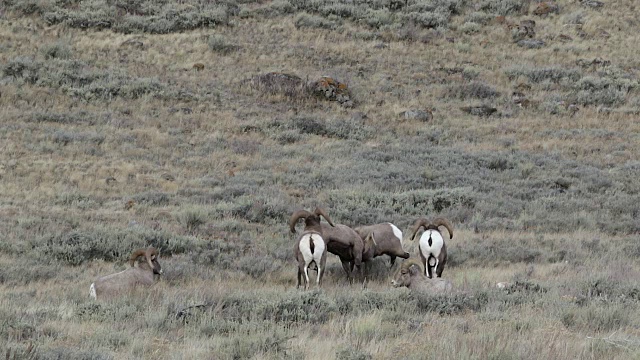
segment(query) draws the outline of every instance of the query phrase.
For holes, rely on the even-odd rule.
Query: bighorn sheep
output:
[[[348,226],[341,224],[335,224],[335,226],[330,226],[326,224],[321,224],[323,236],[327,244],[327,251],[338,256],[350,282],[352,281],[352,275],[355,267],[358,272],[362,276],[362,266],[364,245],[363,240],[355,230]]]
[[[320,216],[322,216],[328,221],[331,226],[335,226],[323,208],[317,208],[313,213],[305,210],[299,210],[294,212],[289,220],[290,231],[295,234],[295,226],[300,218],[305,218],[305,227],[302,233],[298,238],[294,248],[294,252],[298,265],[298,280],[297,287],[301,287],[302,277],[304,273],[305,285],[305,290],[309,289],[309,279],[308,270],[311,263],[315,263],[317,274],[317,283],[318,287],[322,287],[322,279],[325,268],[327,249],[326,243],[323,237],[323,231]]]
[[[375,234],[375,246],[368,249],[363,255],[363,261],[367,261],[376,257],[383,255],[388,255],[390,258],[390,263],[393,267],[397,256],[406,259],[411,255],[403,249],[402,242],[402,231],[392,223],[381,223],[373,225],[357,227],[355,230],[364,241],[369,236]]]
[[[395,287],[406,287],[413,291],[427,294],[432,293],[447,293],[452,291],[452,285],[450,281],[441,278],[433,279],[427,278],[423,273],[419,259],[412,258],[404,261],[401,266],[397,275],[392,281],[392,285]]]
[[[416,220],[411,238],[412,241],[421,227],[426,228],[419,240],[419,252],[423,263],[425,275],[430,278],[434,278],[434,269],[436,277],[441,277],[447,258],[447,253],[445,241],[439,229],[440,226],[444,226],[449,232],[450,240],[453,236],[453,232],[452,227],[449,221],[443,218],[437,218],[432,221],[423,218]]]
[[[101,277],[91,284],[90,289],[90,296],[94,299],[111,297],[119,293],[132,290],[140,286],[149,286],[154,284],[154,274],[162,275],[163,271],[158,261],[158,252],[155,248],[149,247],[149,248],[135,250],[130,257],[129,262],[131,267],[121,272]],[[145,262],[138,262],[137,268],[135,265],[137,259],[143,255],[145,259]]]

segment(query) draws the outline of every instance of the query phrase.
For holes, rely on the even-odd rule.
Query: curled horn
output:
[[[146,256],[147,250],[143,249],[138,249],[134,251],[130,257],[129,262],[131,267],[134,267],[136,259],[141,256]]]
[[[151,247],[150,247],[146,250],[145,255],[147,262],[151,269],[155,268],[154,267],[152,263],[152,257],[155,256],[157,257],[158,256],[158,252],[155,248]]]
[[[291,233],[295,233],[295,226],[297,222],[300,218],[305,218],[313,214],[305,210],[297,210],[291,215],[289,223]]]
[[[409,270],[411,266],[415,265],[419,267],[421,273],[424,271],[422,267],[422,264],[419,259],[414,258],[410,258],[402,262],[402,264],[400,270],[403,271],[407,271]]]
[[[431,223],[437,227],[442,226],[443,226],[448,230],[451,240],[453,237],[453,232],[451,223],[446,219],[444,218],[437,218]]]
[[[426,218],[421,218],[416,221],[414,225],[414,229],[411,238],[411,240],[414,240],[415,236],[420,229],[420,228],[424,226],[426,228],[428,221]]]
[[[335,226],[327,214],[324,208],[317,207],[314,213],[319,216],[323,216],[332,227],[336,227]]]

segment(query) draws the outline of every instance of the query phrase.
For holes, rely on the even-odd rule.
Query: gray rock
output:
[[[411,120],[418,120],[426,122],[432,120],[433,116],[432,112],[428,110],[411,109],[400,113],[400,117],[401,115],[404,119]]]

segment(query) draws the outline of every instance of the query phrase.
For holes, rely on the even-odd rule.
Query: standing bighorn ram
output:
[[[432,221],[423,218],[416,220],[411,238],[412,241],[420,229],[424,226],[425,230],[419,239],[419,252],[423,263],[425,275],[430,278],[434,278],[434,269],[436,277],[441,277],[447,258],[447,251],[444,239],[439,229],[440,226],[444,226],[448,230],[450,239],[453,237],[453,232],[452,227],[449,221],[443,218],[437,218]]]
[[[373,225],[357,227],[355,230],[365,242],[368,236],[374,237],[374,246],[368,248],[363,255],[363,261],[367,261],[376,257],[383,255],[388,255],[390,258],[390,263],[393,267],[397,256],[406,259],[411,255],[403,249],[402,242],[402,231],[393,224],[391,223],[381,223]]]
[[[355,230],[348,226],[341,224],[335,224],[335,226],[330,226],[326,224],[321,224],[323,236],[327,244],[327,251],[338,256],[350,282],[352,281],[354,268],[362,277],[362,266],[364,247],[363,240]]]
[[[130,291],[140,286],[149,286],[154,284],[154,274],[161,275],[163,272],[158,261],[158,251],[151,247],[147,249],[139,249],[134,251],[130,257],[129,262],[131,267],[121,272],[101,277],[91,284],[90,289],[90,296],[94,299],[112,297],[123,292]],[[140,256],[144,256],[145,261],[138,262],[138,266],[135,267],[136,262]]]
[[[298,265],[298,280],[297,287],[301,287],[302,275],[304,275],[305,283],[305,291],[309,286],[309,277],[308,272],[310,263],[315,263],[317,274],[317,283],[318,287],[322,287],[322,279],[325,269],[327,249],[326,242],[323,238],[323,231],[320,216],[323,216],[333,228],[333,223],[323,208],[317,208],[313,213],[305,210],[299,210],[294,212],[290,218],[289,225],[291,233],[295,233],[295,227],[299,219],[305,218],[305,227],[302,233],[298,238],[294,247],[294,252]]]

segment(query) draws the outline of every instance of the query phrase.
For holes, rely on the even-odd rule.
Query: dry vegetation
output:
[[[526,0],[338,0],[212,1],[197,0],[2,0],[0,9],[0,345],[8,359],[245,359],[390,359],[603,359],[640,358],[640,209],[640,77],[638,4],[633,0],[563,0],[545,3]],[[334,221],[354,226],[391,220],[405,231],[418,216],[445,216],[453,222],[457,234],[449,243],[449,262],[444,273],[463,294],[428,296],[390,288],[387,259],[374,261],[368,286],[346,284],[339,262],[331,254],[323,291],[296,292],[292,240],[286,222],[293,209],[326,206]],[[146,245],[160,248],[165,278],[155,287],[111,303],[95,303],[88,298],[89,284],[98,276],[124,269],[129,251]],[[349,101],[330,101],[313,95],[306,83],[327,75],[349,86]],[[495,290],[497,281],[512,281],[509,291]],[[409,252],[416,254],[416,244],[406,241]]]

